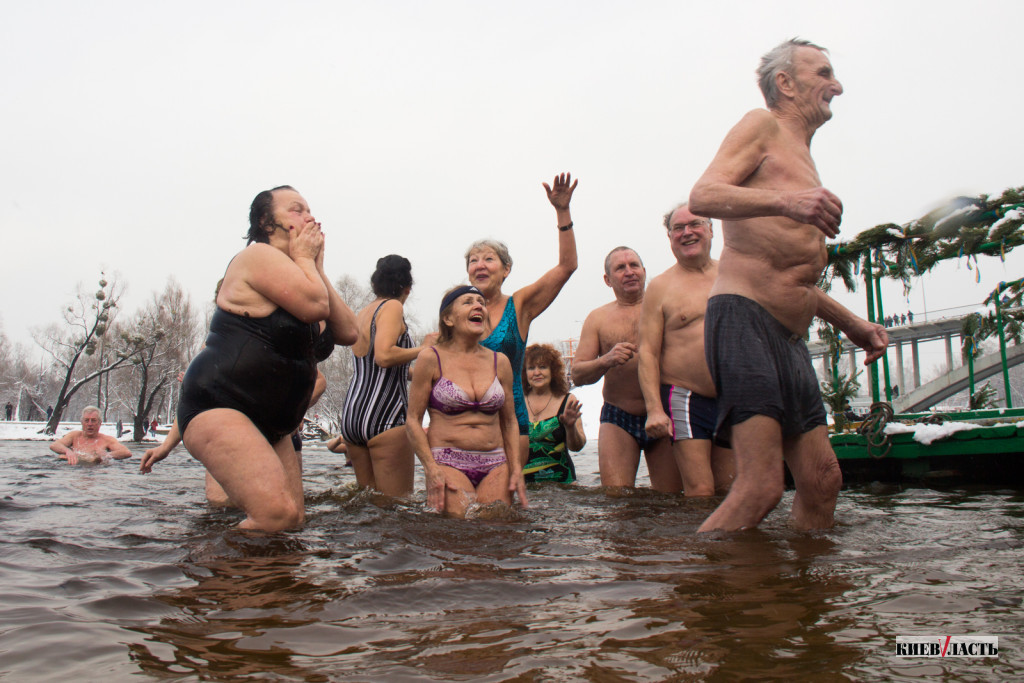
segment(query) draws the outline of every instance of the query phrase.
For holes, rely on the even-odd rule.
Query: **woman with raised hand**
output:
[[[482,342],[486,347],[504,354],[508,357],[514,370],[514,401],[522,452],[528,452],[528,416],[525,404],[521,378],[524,354],[531,322],[550,306],[577,267],[577,251],[569,205],[578,181],[572,181],[569,173],[563,173],[554,178],[552,185],[543,184],[549,200],[556,210],[556,223],[558,230],[558,263],[536,281],[517,290],[511,295],[503,294],[502,287],[512,268],[512,260],[505,244],[495,240],[481,240],[472,244],[465,254],[469,283],[478,288],[485,298],[488,317],[488,334]]]
[[[414,345],[404,318],[404,304],[410,294],[413,281],[409,259],[393,254],[379,259],[371,279],[371,286],[376,299],[360,311],[357,317],[358,339],[353,347],[354,372],[342,410],[340,432],[356,475],[358,485],[391,496],[405,496],[413,491],[414,454],[404,428],[407,416],[409,367],[424,347]],[[427,346],[437,335],[427,335]]]
[[[525,354],[525,368],[523,372],[525,399],[529,416],[529,456],[524,467],[525,482],[542,482],[572,483],[576,481],[576,474],[570,451],[580,451],[587,442],[581,419],[581,404],[569,391],[561,355],[554,347],[546,344],[534,344],[527,348]]]
[[[463,285],[446,292],[440,307],[438,340],[435,346],[421,351],[417,360],[410,395],[410,414],[406,429],[425,472],[428,507],[462,518],[472,504],[484,505],[498,501],[511,505],[515,493],[523,505],[527,505],[515,412],[511,397],[513,374],[508,358],[500,353],[484,348],[480,343],[487,331],[485,299],[476,287]],[[423,415],[429,411],[429,436],[423,427]]]
[[[288,185],[258,193],[251,206],[248,245],[228,263],[205,346],[188,367],[182,385],[177,418],[186,449],[203,464],[231,500],[247,514],[241,528],[275,531],[300,526],[305,518],[300,462],[291,440],[310,401],[317,375],[317,346],[323,344],[320,321],[326,321],[325,334],[332,334],[335,344],[350,345],[357,340],[355,315],[337,293],[323,270],[324,235],[302,196]]]

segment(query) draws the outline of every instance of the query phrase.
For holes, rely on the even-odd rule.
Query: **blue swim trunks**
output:
[[[599,422],[612,424],[620,428],[632,437],[641,449],[645,450],[656,441],[649,438],[645,430],[646,415],[635,416],[607,402],[603,404]]]

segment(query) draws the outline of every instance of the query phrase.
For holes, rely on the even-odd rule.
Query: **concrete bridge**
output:
[[[962,327],[966,314],[924,322],[887,328],[890,344],[887,353],[890,364],[890,382],[902,391],[892,402],[895,412],[914,412],[924,410],[969,387],[969,368],[961,363]],[[941,342],[944,346],[946,361],[944,374],[922,385],[920,373],[920,344],[925,342]],[[974,359],[975,385],[1000,372],[1002,368],[999,350]],[[843,337],[843,353],[848,357],[850,373],[863,368],[863,352]],[[824,357],[827,347],[823,342],[817,341],[807,345],[823,379],[829,376]],[[1007,364],[1011,367],[1024,362],[1024,346],[1007,346]],[[908,346],[911,354],[911,377],[905,377],[904,351]],[[862,389],[869,385],[862,374]],[[879,379],[884,382],[881,365],[879,365]],[[953,337],[958,338],[954,357]]]

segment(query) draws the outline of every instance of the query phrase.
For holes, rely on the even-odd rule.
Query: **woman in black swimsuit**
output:
[[[300,424],[313,389],[318,356],[323,356],[320,321],[326,321],[326,330],[336,344],[350,345],[356,341],[355,316],[334,289],[323,270],[324,236],[303,198],[292,187],[284,186],[258,194],[250,210],[249,245],[229,262],[204,350],[192,361],[183,380],[177,418],[187,450],[202,463],[234,503],[248,514],[240,527],[274,531],[298,526],[305,520],[300,464],[289,436]]]

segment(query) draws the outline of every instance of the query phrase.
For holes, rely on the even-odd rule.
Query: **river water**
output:
[[[334,455],[315,445],[306,447],[307,526],[299,532],[261,536],[235,531],[239,513],[208,509],[202,495],[202,468],[180,449],[145,476],[137,474],[138,458],[107,465],[72,467],[49,456],[44,442],[0,442],[0,678],[16,681],[222,680],[389,681],[910,680],[1008,680],[1024,675],[1024,574],[1024,496],[1021,491],[987,488],[901,490],[877,484],[843,491],[838,506],[839,526],[827,532],[795,533],[784,524],[792,493],[757,531],[696,537],[694,532],[715,504],[642,491],[614,497],[596,487],[596,451],[591,444],[578,460],[582,486],[531,488],[532,508],[512,514],[484,510],[480,519],[452,520],[422,511],[422,497],[401,504],[353,490],[354,477]],[[897,636],[998,635],[998,658],[897,658]]]

